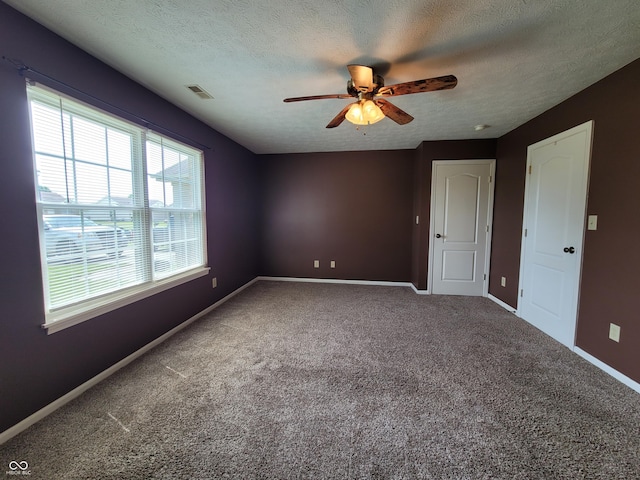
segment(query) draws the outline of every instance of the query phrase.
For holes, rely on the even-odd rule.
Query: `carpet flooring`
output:
[[[27,461],[33,479],[419,479],[640,479],[640,396],[534,328],[485,298],[449,296],[418,296],[409,288],[262,281],[257,283],[1,447],[0,458],[6,471],[10,461]]]

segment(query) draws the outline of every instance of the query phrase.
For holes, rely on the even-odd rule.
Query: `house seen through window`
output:
[[[201,151],[135,125],[40,86],[28,85],[30,106],[43,281],[45,296],[46,325],[77,316],[88,318],[87,312],[120,305],[128,296],[138,296],[145,291],[203,270],[206,266],[203,200],[203,158]]]

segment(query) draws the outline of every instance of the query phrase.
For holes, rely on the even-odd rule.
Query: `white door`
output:
[[[487,294],[487,281],[490,232],[493,194],[493,173],[495,160],[466,160],[462,161],[433,161],[432,185],[431,236],[430,248],[432,252],[430,269],[431,293],[438,294],[481,296]]]
[[[588,122],[528,147],[527,171],[520,279],[520,296],[518,304],[518,315],[571,349],[575,343],[577,308],[582,251],[588,176],[592,130],[592,122]]]

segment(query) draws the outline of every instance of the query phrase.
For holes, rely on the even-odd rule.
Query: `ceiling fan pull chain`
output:
[[[366,127],[369,126],[365,124],[363,125],[356,125],[356,131],[360,131],[361,132],[363,136],[365,136],[367,135],[366,131]]]

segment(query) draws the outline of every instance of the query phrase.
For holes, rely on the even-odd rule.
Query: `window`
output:
[[[205,228],[203,193],[203,163],[202,152],[40,86],[29,84],[28,89],[31,116],[38,215],[46,317],[45,326],[51,333],[206,273]]]

